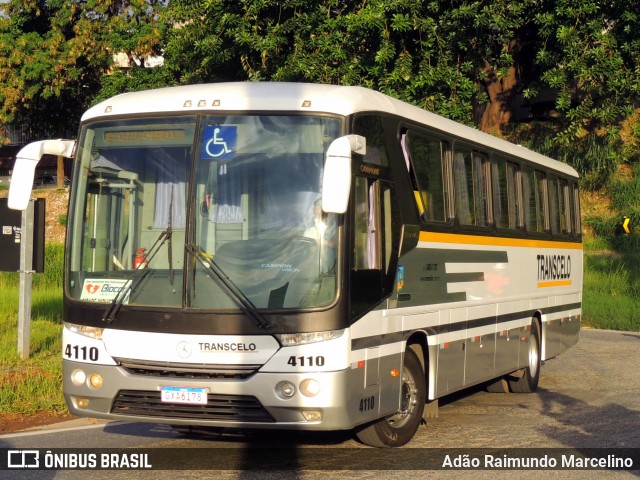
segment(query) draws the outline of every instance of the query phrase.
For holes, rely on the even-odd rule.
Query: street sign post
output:
[[[9,209],[6,199],[0,199],[0,222],[2,230],[0,236],[0,249],[3,253],[0,257],[0,271],[9,272],[19,272],[18,338],[18,352],[22,359],[28,358],[30,353],[30,334],[33,273],[44,271],[44,235],[45,199],[30,199],[25,210],[21,211]]]

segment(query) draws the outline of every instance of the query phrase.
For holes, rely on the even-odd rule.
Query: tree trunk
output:
[[[498,77],[492,66],[486,63],[487,78],[484,82],[485,90],[489,98],[489,100],[481,114],[478,126],[480,130],[501,137],[502,127],[510,121],[512,113],[512,103],[515,96],[517,81],[516,69],[513,65],[509,70],[507,76],[502,78]]]

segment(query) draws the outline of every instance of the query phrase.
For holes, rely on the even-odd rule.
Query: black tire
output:
[[[509,385],[512,392],[517,393],[531,393],[536,391],[539,382],[541,363],[541,340],[540,327],[538,322],[535,318],[532,322],[529,338],[528,363],[521,378],[513,379],[509,379]]]
[[[426,399],[426,384],[424,371],[417,356],[411,349],[406,349],[404,356],[404,363],[402,371],[402,378],[400,408],[398,412],[369,425],[356,432],[358,439],[368,445],[375,447],[399,447],[406,444],[412,439],[421,423]]]

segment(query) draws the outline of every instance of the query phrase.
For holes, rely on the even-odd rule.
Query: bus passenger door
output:
[[[354,335],[375,338],[375,345],[367,349],[365,371],[365,391],[367,395],[374,395],[380,399],[375,403],[378,411],[382,416],[397,411],[400,391],[400,376],[391,377],[384,372],[401,371],[402,359],[402,344],[398,337],[400,320],[396,315],[385,316],[382,307],[384,299],[392,293],[395,281],[399,243],[400,228],[394,228],[394,210],[391,185],[381,180],[364,177],[355,177],[354,188],[354,214],[352,244],[352,266],[350,273],[351,311],[353,318],[363,317],[354,325]]]
[[[361,177],[355,177],[354,195],[355,201],[352,242],[351,287],[351,310],[352,318],[357,318],[367,311],[377,307],[394,291],[402,226],[399,222],[398,208],[394,198],[391,186],[388,182]]]
[[[355,202],[353,229],[353,255],[351,273],[351,311],[353,318],[358,316],[374,307],[382,298],[382,262],[380,244],[380,213],[379,202],[376,201],[380,191],[380,182],[371,180],[365,177],[356,177],[354,191]]]

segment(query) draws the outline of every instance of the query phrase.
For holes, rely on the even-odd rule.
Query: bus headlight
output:
[[[70,332],[78,334],[86,337],[93,338],[98,340],[102,340],[103,328],[80,325],[68,323],[63,324]]]
[[[72,372],[70,376],[71,380],[74,385],[79,386],[84,384],[86,380],[86,375],[84,371],[80,369],[77,369]]]
[[[345,330],[334,330],[332,331],[285,334],[276,334],[274,335],[283,347],[301,345],[314,343],[331,340],[341,337]]]
[[[302,394],[308,397],[313,397],[319,394],[321,389],[320,387],[320,383],[314,379],[306,379],[301,382],[300,386],[300,390]]]

